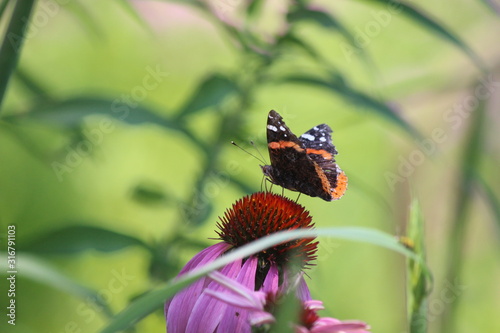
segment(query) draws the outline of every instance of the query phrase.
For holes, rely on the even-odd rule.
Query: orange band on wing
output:
[[[318,150],[310,148],[306,149],[307,154],[313,154],[320,155],[327,160],[332,160],[332,155],[328,152],[325,150]]]
[[[337,200],[341,198],[344,194],[347,188],[348,179],[346,175],[342,170],[337,176],[336,184],[336,188],[332,189],[331,193],[333,200]]]
[[[297,143],[290,141],[280,141],[276,142],[270,142],[268,143],[268,147],[272,149],[291,148],[293,148],[297,150],[298,151],[303,151],[303,147],[302,149]]]

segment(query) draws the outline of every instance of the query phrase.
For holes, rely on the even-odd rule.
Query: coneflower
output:
[[[294,290],[297,299],[303,306],[304,318],[317,318],[313,321],[292,321],[298,332],[330,332],[314,329],[324,321],[311,315],[316,309],[311,309],[307,302],[312,301],[309,290],[303,277],[303,269],[308,267],[316,257],[317,245],[313,238],[293,240],[279,244],[246,258],[234,261],[209,275],[201,278],[175,295],[164,307],[168,333],[201,333],[252,332],[252,328],[274,322],[273,311],[282,295]],[[270,234],[280,231],[314,227],[311,216],[301,205],[282,196],[267,192],[258,192],[238,200],[224,215],[217,224],[220,242],[205,249],[194,256],[178,274],[181,275],[211,262],[227,252]],[[363,332],[348,329],[367,328],[365,324],[356,323],[357,326],[344,326],[346,332]]]
[[[204,291],[209,295],[223,302],[248,312],[248,321],[252,327],[260,327],[259,332],[271,332],[275,319],[272,313],[274,309],[282,303],[282,297],[286,294],[286,290],[283,290],[276,295],[271,292],[253,291],[235,281],[228,278],[218,272],[214,272],[208,275],[210,278],[226,288],[226,290],[217,292],[210,290]],[[322,302],[317,300],[299,301],[299,316],[289,320],[290,329],[296,333],[368,333],[369,326],[363,322],[359,321],[341,321],[337,319],[329,317],[320,317],[316,312],[324,309]],[[223,330],[218,330],[218,332],[223,332]]]

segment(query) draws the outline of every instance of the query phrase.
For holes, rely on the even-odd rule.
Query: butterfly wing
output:
[[[326,177],[318,164],[309,157],[305,148],[300,140],[291,131],[284,122],[282,117],[275,111],[271,110],[268,115],[267,128],[267,138],[271,165],[262,167],[264,174],[269,177],[270,181],[285,188],[312,196],[318,196],[326,200],[331,200],[330,195],[330,191]]]
[[[345,174],[335,162],[335,157],[338,153],[332,141],[331,135],[332,131],[330,127],[326,124],[322,124],[314,127],[299,137],[299,141],[306,150],[307,155],[322,169],[329,183],[330,200],[337,200],[341,198],[347,189],[347,177]]]

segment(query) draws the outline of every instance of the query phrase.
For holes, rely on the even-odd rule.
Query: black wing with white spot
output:
[[[271,110],[268,115],[267,128],[267,138],[268,142],[290,141],[296,143],[300,146],[302,145],[301,141],[297,137],[296,135],[292,133],[283,120],[280,114],[273,110]]]
[[[286,125],[280,115],[276,111],[272,110],[268,114],[267,131],[268,146],[271,164],[262,166],[262,170],[272,183],[283,187],[293,191],[297,191],[314,197],[318,196],[325,200],[331,200],[330,195],[329,186],[324,185],[322,180],[327,181],[324,175],[321,177],[318,173],[322,173],[321,168],[311,159],[301,141],[291,131]]]
[[[299,139],[304,147],[307,148],[319,150],[325,150],[331,154],[336,156],[337,152],[332,142],[331,133],[333,132],[330,127],[326,124],[321,124],[312,128],[308,131],[300,136]]]

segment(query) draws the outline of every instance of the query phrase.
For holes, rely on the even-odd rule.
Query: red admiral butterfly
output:
[[[334,156],[338,153],[331,139],[332,130],[328,125],[322,124],[314,127],[297,138],[285,124],[282,117],[275,111],[271,110],[268,115],[267,128],[267,139],[271,165],[261,166],[263,172],[272,183],[293,191],[297,191],[313,197],[319,197],[327,201],[337,200],[341,198],[347,189],[347,177],[335,162]]]

